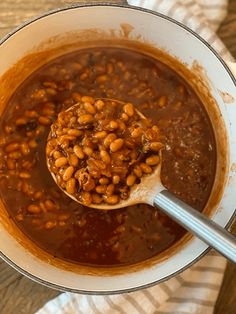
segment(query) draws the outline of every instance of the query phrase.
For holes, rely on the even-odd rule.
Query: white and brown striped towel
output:
[[[167,281],[149,288],[130,293],[115,295],[104,296],[94,295],[82,295],[71,293],[63,293],[56,298],[48,302],[37,314],[127,314],[162,314],[166,313],[177,314],[209,314],[213,313],[214,307],[222,281],[226,263],[224,258],[210,252],[203,258],[193,266],[185,271],[181,274]]]
[[[149,288],[130,293],[117,295],[103,296],[80,295],[71,293],[63,293],[58,297],[48,302],[37,314],[109,314],[121,313],[122,314],[160,314],[164,313],[181,314],[209,314],[213,313],[215,304],[223,278],[226,262],[224,258],[211,252],[192,267],[186,270],[181,274],[165,282]],[[128,0],[129,4],[143,7],[163,13],[185,24],[194,30],[212,45],[224,59],[233,60],[230,54],[215,33],[221,22],[225,17],[227,10],[227,0]]]

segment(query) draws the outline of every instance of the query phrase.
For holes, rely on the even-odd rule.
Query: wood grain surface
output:
[[[49,300],[57,296],[60,292],[48,288],[34,282],[23,276],[9,266],[4,262],[0,260],[0,314],[33,314],[38,309],[42,307]],[[87,1],[57,0],[0,0],[0,38],[24,21],[42,12],[76,2],[85,2]],[[218,298],[215,309],[215,314],[236,314],[236,266],[228,262],[222,286]],[[236,59],[236,0],[229,0],[228,14],[225,20],[222,24],[218,32],[220,37]],[[124,3],[124,0],[119,0],[111,1],[106,2]],[[236,225],[232,228],[236,231]]]

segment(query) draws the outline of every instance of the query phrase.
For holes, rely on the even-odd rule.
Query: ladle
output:
[[[161,182],[161,161],[159,164],[151,174],[143,176],[140,183],[133,186],[130,192],[130,197],[126,200],[122,200],[115,205],[109,205],[105,203],[101,204],[91,204],[89,207],[101,210],[113,210],[141,203],[145,203],[158,208],[186,229],[234,263],[236,263],[236,238],[230,233],[212,220],[179,199],[164,187]],[[66,194],[76,202],[80,203],[78,199],[63,190]],[[143,118],[145,118],[143,114],[137,110],[135,111]],[[54,173],[50,172],[56,183],[57,183]],[[71,106],[67,111],[72,109]],[[116,102],[122,103],[120,100]]]

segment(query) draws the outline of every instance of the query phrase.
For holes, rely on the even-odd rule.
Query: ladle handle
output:
[[[154,202],[154,206],[159,208],[170,217],[199,238],[220,253],[228,259],[235,263],[236,263],[236,238],[231,234],[213,221],[209,219],[201,213],[194,209],[177,198],[171,193],[167,190],[163,190],[155,197]]]

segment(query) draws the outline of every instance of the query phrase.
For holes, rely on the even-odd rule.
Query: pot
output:
[[[187,78],[204,102],[214,129],[217,145],[217,168],[214,186],[209,200],[204,212],[220,225],[224,227],[228,226],[233,217],[236,206],[236,200],[235,196],[236,186],[236,81],[228,66],[212,48],[195,33],[183,25],[163,15],[146,10],[129,6],[103,5],[90,5],[86,6],[76,6],[55,10],[42,15],[18,28],[1,40],[0,49],[1,62],[0,67],[0,113],[1,115],[9,97],[23,79],[27,77],[32,71],[47,61],[67,51],[71,51],[83,46],[90,45],[96,41],[110,43],[114,40],[124,44],[133,42],[136,46],[159,50],[159,56],[164,56],[164,62],[171,64],[177,64],[179,73]],[[51,256],[41,250],[21,233],[8,216],[4,204],[0,201],[0,254],[3,259],[19,271],[32,279],[55,289],[77,292],[105,294],[125,292],[149,286],[166,280],[190,266],[207,252],[208,246],[200,240],[188,235],[175,246],[157,258],[138,265],[109,270],[105,269],[92,269],[56,260]],[[232,70],[236,71],[235,65],[231,64]]]

